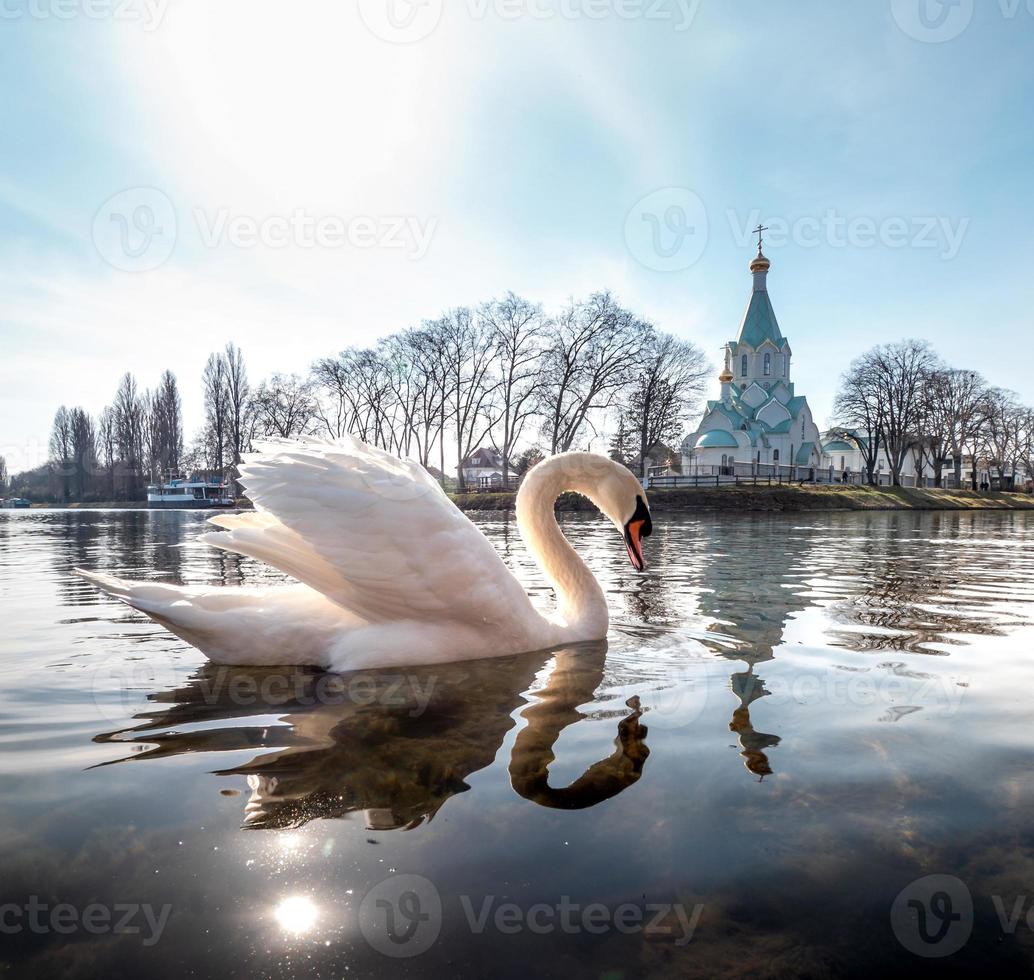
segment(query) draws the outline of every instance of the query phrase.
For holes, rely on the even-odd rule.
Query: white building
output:
[[[866,465],[862,445],[868,445],[868,439],[862,431],[838,429],[823,433],[823,466],[832,470],[836,479],[842,479],[846,473],[848,482],[861,483],[865,481]],[[888,453],[882,447],[877,454],[874,478],[877,485],[890,485],[892,481],[892,467]],[[916,453],[909,449],[903,462],[901,475],[903,484],[914,486],[916,481]]]
[[[805,396],[797,396],[791,378],[791,346],[781,333],[767,289],[767,277],[771,262],[762,254],[760,242],[757,254],[750,266],[754,287],[736,340],[726,344],[724,369],[719,377],[721,391],[719,400],[709,401],[697,430],[682,442],[684,475],[781,474],[788,478],[806,479],[823,464],[820,434]]]
[[[494,489],[501,489],[503,481],[503,459],[501,453],[494,449],[485,447],[480,447],[462,461],[462,476],[464,487],[489,490]]]

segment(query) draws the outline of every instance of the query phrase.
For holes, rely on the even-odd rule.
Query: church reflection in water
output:
[[[718,657],[746,664],[746,669],[731,673],[729,690],[737,701],[728,728],[736,735],[746,769],[761,779],[774,773],[768,751],[779,746],[780,736],[756,730],[751,717],[751,706],[770,694],[757,667],[774,659],[790,617],[813,602],[803,594],[806,590],[802,575],[794,570],[804,565],[791,559],[789,547],[759,551],[751,546],[761,525],[770,526],[772,519],[764,515],[742,515],[734,525],[727,521],[702,521],[698,529],[707,545],[697,612],[708,624],[708,633],[728,636],[735,644],[709,644]],[[749,575],[744,575],[743,562],[726,560],[728,555],[743,547],[753,554]]]
[[[509,770],[513,790],[539,806],[582,810],[617,795],[639,779],[649,752],[636,698],[628,702],[629,713],[618,720],[613,751],[565,788],[551,787],[548,772],[560,732],[586,717],[578,708],[590,702],[603,677],[607,645],[594,643],[550,652],[430,667],[333,675],[314,671],[205,666],[182,688],[153,695],[164,706],[142,717],[143,725],[96,738],[100,741],[134,744],[134,753],[122,761],[136,761],[189,753],[263,749],[247,763],[218,773],[246,775],[251,792],[243,824],[249,828],[294,828],[313,820],[362,812],[370,830],[411,829],[432,818],[448,799],[469,789],[467,777],[491,764],[518,714],[525,720],[511,752]],[[247,724],[248,719],[262,720],[272,714],[279,716],[280,725]],[[552,668],[539,688],[540,674],[552,661]]]

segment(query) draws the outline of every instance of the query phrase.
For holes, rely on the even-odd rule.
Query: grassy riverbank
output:
[[[1022,493],[976,492],[965,490],[949,490],[817,485],[787,486],[740,486],[690,488],[649,491],[650,509],[655,513],[683,511],[762,512],[793,512],[859,510],[943,510],[1034,509],[1034,495]],[[453,501],[463,510],[512,510],[516,495],[512,493],[472,493],[452,496]],[[574,495],[567,495],[558,501],[558,510],[592,510],[587,501]]]
[[[859,510],[944,510],[1034,509],[1034,495],[1023,493],[976,492],[967,490],[948,490],[828,485],[774,486],[755,486],[741,485],[649,491],[649,500],[653,513],[689,511],[756,512],[809,512]],[[450,494],[451,499],[464,511],[512,511],[515,505],[516,493]],[[68,509],[147,509],[146,503],[121,501],[104,503],[36,504],[32,506]],[[574,494],[565,494],[557,501],[557,509],[564,512],[591,511],[595,508],[584,498]],[[250,503],[242,498],[240,508],[250,508]]]

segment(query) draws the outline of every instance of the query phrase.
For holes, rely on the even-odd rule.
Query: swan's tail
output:
[[[240,627],[244,623],[238,613],[254,607],[254,596],[244,594],[244,590],[227,588],[212,590],[202,588],[150,582],[131,582],[114,576],[76,568],[75,572],[107,594],[141,612],[187,642],[200,649],[212,660],[223,663],[241,663],[242,644]],[[227,627],[221,631],[213,628],[218,624]]]
[[[303,584],[289,584],[269,587],[187,586],[148,582],[132,582],[109,575],[76,568],[76,573],[109,595],[138,610],[200,650],[213,661],[226,664],[323,664],[325,652],[342,632],[366,624]]]
[[[74,572],[96,586],[107,594],[124,602],[146,613],[161,612],[164,607],[187,596],[190,592],[183,587],[156,583],[135,583],[110,575],[75,568]]]

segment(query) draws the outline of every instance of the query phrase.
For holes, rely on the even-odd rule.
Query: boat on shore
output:
[[[235,507],[236,500],[228,484],[224,482],[194,478],[188,479],[176,479],[147,486],[147,503],[149,508],[160,509],[195,509]]]

